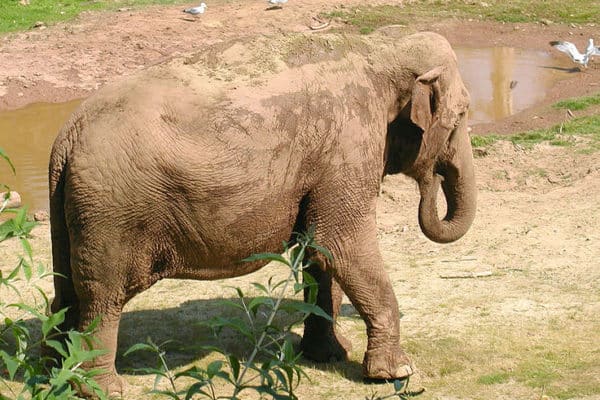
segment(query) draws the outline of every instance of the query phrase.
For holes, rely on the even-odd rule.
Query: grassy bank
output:
[[[566,23],[596,23],[597,16],[600,15],[600,5],[597,1],[589,0],[577,0],[566,3],[559,0],[537,1],[515,0],[509,1],[493,0],[484,2],[464,1],[441,1],[422,0],[409,2],[400,6],[385,5],[373,7],[358,7],[326,13],[328,17],[337,18],[355,27],[362,33],[366,34],[371,32],[379,27],[390,24],[408,24],[416,18],[430,17],[439,18],[470,18],[514,23],[521,22]]]
[[[568,146],[579,145],[578,151],[586,153],[592,152],[600,150],[600,116],[599,114],[575,118],[567,119],[564,123],[547,128],[517,133],[510,135],[498,135],[472,136],[472,145],[476,147],[480,147],[489,145],[499,140],[508,140],[525,148],[530,148],[536,144],[544,142],[557,146]],[[591,107],[600,105],[600,92],[592,95],[583,97],[566,99],[553,104],[552,108],[559,110],[567,110],[576,111],[585,110]]]
[[[122,8],[138,7],[157,4],[170,4],[191,3],[190,1],[180,0],[123,0],[119,1],[107,0],[98,0],[94,1],[84,0],[73,0],[66,2],[54,0],[29,0],[29,4],[25,5],[18,0],[2,0],[0,3],[0,33],[4,33],[25,30],[32,28],[37,21],[47,24],[70,20],[76,17],[81,13],[85,11],[108,10],[115,10]]]
[[[381,26],[388,24],[406,24],[415,19],[424,17],[447,18],[452,17],[481,19],[510,22],[596,23],[597,16],[600,15],[600,4],[593,0],[575,0],[567,3],[557,0],[537,1],[515,0],[510,1],[492,0],[477,2],[466,0],[457,1],[420,0],[407,2],[401,6],[387,5],[373,7],[365,6],[356,7],[329,12],[326,16],[338,18],[357,28],[361,33],[368,33]],[[183,0],[94,0],[74,0],[67,2],[52,0],[29,0],[29,5],[23,5],[20,0],[1,0],[0,5],[0,33],[31,29],[38,20],[47,24],[73,19],[82,12],[98,10],[115,10],[120,8],[139,7],[156,4],[195,4],[195,1]]]

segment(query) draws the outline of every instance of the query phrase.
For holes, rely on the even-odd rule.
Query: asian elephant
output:
[[[109,351],[90,365],[108,371],[97,379],[109,392],[122,392],[122,383],[114,367],[119,320],[125,302],[163,278],[218,279],[250,273],[264,264],[238,262],[252,253],[274,251],[296,231],[315,226],[315,241],[331,250],[333,261],[322,260],[309,271],[319,284],[318,304],[336,319],[344,292],[367,324],[368,344],[363,363],[364,377],[378,379],[404,378],[412,373],[411,361],[400,346],[398,305],[377,244],[376,203],[381,181],[386,174],[403,173],[417,180],[421,198],[417,213],[423,233],[434,242],[452,242],[466,233],[475,216],[476,198],[472,152],[466,124],[469,96],[458,72],[456,56],[445,38],[433,33],[420,33],[400,38],[329,35],[313,36],[258,37],[214,45],[192,56],[170,60],[102,88],[80,105],[58,136],[52,148],[49,171],[53,270],[67,278],[56,276],[52,312],[69,306],[63,328],[85,329],[96,316],[103,315],[97,333],[98,345]],[[301,345],[305,356],[320,361],[345,358],[351,345],[334,330],[334,323],[314,316],[307,319]],[[440,185],[447,203],[446,216],[439,218],[436,200]]]

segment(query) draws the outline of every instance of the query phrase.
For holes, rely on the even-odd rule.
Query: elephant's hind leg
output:
[[[301,341],[301,347],[304,356],[318,362],[341,361],[347,360],[351,347],[351,343],[346,338],[335,332],[334,325],[336,319],[339,313],[343,295],[342,289],[327,271],[320,265],[313,265],[305,269],[318,284],[317,300],[316,304],[332,317],[333,321],[311,314],[305,321],[305,327],[303,337]],[[305,288],[305,301],[308,300],[309,290]]]
[[[131,296],[127,291],[127,272],[132,266],[131,250],[123,243],[118,243],[111,241],[107,243],[103,241],[98,246],[92,245],[93,240],[87,240],[85,248],[75,246],[73,269],[73,279],[79,303],[78,331],[88,330],[95,320],[99,318],[99,322],[94,331],[92,342],[92,348],[104,352],[91,361],[84,363],[83,368],[87,370],[96,369],[102,369],[102,373],[93,378],[109,396],[121,396],[125,387],[124,382],[117,373],[115,365],[118,331],[122,310],[126,302]],[[87,397],[94,397],[89,388],[82,388],[83,394]]]

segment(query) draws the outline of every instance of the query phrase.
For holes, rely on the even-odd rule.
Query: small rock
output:
[[[124,7],[126,8],[118,8],[118,12],[126,12],[131,10],[131,8]]]
[[[45,210],[39,210],[33,214],[35,215],[33,216],[35,221],[40,222],[48,221],[49,219],[49,215],[47,211]]]
[[[548,182],[552,184],[556,184],[560,182],[561,181],[557,178],[553,176],[549,176],[547,179]]]
[[[554,22],[548,19],[541,19],[540,22],[541,24],[546,25],[552,25],[553,23]]]
[[[476,147],[474,148],[473,149],[473,153],[474,157],[478,158],[487,156],[489,154],[487,149],[484,147]]]
[[[401,228],[401,232],[403,232],[403,233],[408,231],[409,229],[410,228],[406,225]]]
[[[33,28],[41,28],[46,26],[44,22],[42,21],[38,21],[34,23]]]
[[[19,97],[23,97],[24,95],[24,93],[22,92],[18,92],[17,95]]]
[[[490,7],[490,5],[486,2],[480,2],[480,6],[483,7]]]
[[[8,202],[6,203],[6,207],[7,209],[12,208],[19,208],[21,205],[21,197],[19,193],[15,191],[10,191],[10,194],[8,198]],[[0,204],[3,204],[5,200],[6,192],[1,192],[0,195]]]
[[[30,4],[30,0],[19,0],[19,4],[23,6],[28,6]]]

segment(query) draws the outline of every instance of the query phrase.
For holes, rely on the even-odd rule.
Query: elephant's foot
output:
[[[409,378],[414,372],[414,368],[408,356],[399,348],[392,349],[384,347],[383,348],[371,349],[366,351],[363,363],[363,374],[366,379],[379,380],[389,380]]]
[[[110,399],[122,399],[124,391],[127,385],[123,378],[115,372],[99,375],[98,375],[93,378],[100,388],[107,396]],[[77,388],[82,396],[88,399],[97,399],[98,397],[89,386],[86,385],[80,388]]]
[[[351,344],[345,337],[331,333],[326,335],[305,335],[300,342],[300,347],[305,357],[311,360],[318,362],[346,361],[352,348]]]

